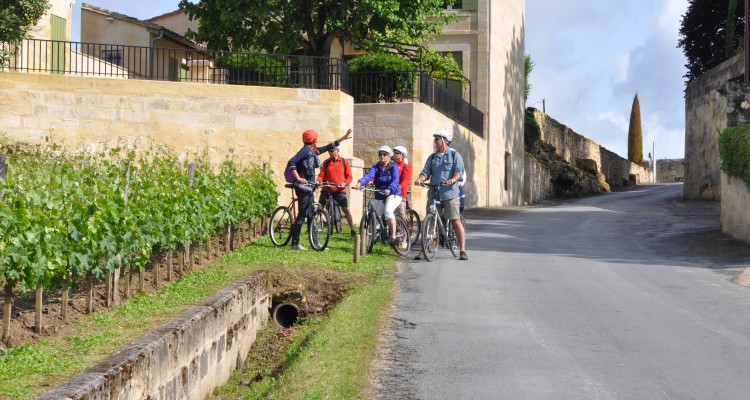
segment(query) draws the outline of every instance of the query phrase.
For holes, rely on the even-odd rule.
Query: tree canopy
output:
[[[0,0],[0,42],[16,44],[26,37],[28,32],[39,20],[49,8],[49,4],[48,0]]]
[[[737,54],[742,45],[742,39],[744,35],[744,5],[736,6],[733,13],[733,23],[727,24],[727,19],[731,0],[689,0],[689,5],[687,11],[682,17],[678,46],[682,48],[687,60],[688,73],[684,76],[689,80],[701,75],[726,60],[727,48],[732,48],[731,55]],[[731,40],[727,37],[727,27],[734,33],[730,35]]]
[[[376,41],[392,41],[416,44],[438,32],[452,18],[444,13],[445,0],[220,0],[203,0],[196,4],[188,0],[180,0],[179,7],[186,12],[190,19],[199,21],[198,32],[188,32],[187,37],[205,44],[212,50],[229,50],[236,51],[261,50],[273,53],[300,54],[315,56],[329,56],[332,44],[335,39],[346,41],[359,38],[370,38]]]

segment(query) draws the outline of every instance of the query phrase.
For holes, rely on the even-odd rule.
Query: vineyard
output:
[[[82,289],[86,292],[87,313],[93,310],[94,284],[104,282],[106,289],[106,305],[114,305],[120,301],[120,278],[125,278],[125,297],[130,293],[130,281],[136,273],[142,286],[146,268],[153,270],[157,286],[161,264],[170,266],[167,280],[172,280],[173,256],[177,255],[179,268],[192,269],[194,260],[202,260],[201,252],[218,252],[219,242],[212,239],[223,235],[225,250],[229,250],[234,234],[244,235],[251,225],[256,229],[277,204],[276,185],[260,165],[240,165],[231,155],[219,165],[210,163],[207,150],[185,159],[163,147],[140,149],[129,147],[110,148],[103,152],[71,151],[57,145],[22,146],[0,144],[4,160],[0,165],[0,282],[3,299],[1,339],[6,343],[10,343],[10,328],[14,296],[35,294],[35,330],[41,331],[44,292],[59,294],[60,318],[66,318],[68,299],[71,289]]]

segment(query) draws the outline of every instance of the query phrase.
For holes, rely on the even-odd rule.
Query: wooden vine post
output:
[[[14,284],[12,284],[10,280],[6,277],[4,288],[3,322],[2,335],[0,335],[3,340],[7,339],[9,337],[12,306],[12,292]],[[0,153],[0,182],[2,182],[6,179],[7,175],[6,153]],[[0,194],[0,201],[4,200],[4,194]]]
[[[42,329],[42,316],[43,294],[43,286],[42,282],[38,282],[37,285],[35,295],[35,333],[41,333]]]
[[[7,281],[6,280],[5,287],[4,299],[3,318],[3,324],[2,339],[4,340],[8,339],[10,332],[10,324],[12,308],[12,294],[14,285]]]

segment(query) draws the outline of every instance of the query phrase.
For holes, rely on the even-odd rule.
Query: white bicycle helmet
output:
[[[403,146],[396,146],[392,149],[395,151],[396,151],[400,152],[403,156],[405,159],[408,155],[408,152],[406,148]]]
[[[440,129],[433,134],[433,136],[438,137],[443,137],[447,142],[451,142],[452,140],[452,133],[449,131],[444,129]]]
[[[388,153],[389,156],[393,156],[393,152],[391,148],[389,146],[383,145],[385,146],[380,146],[377,153],[384,152]]]

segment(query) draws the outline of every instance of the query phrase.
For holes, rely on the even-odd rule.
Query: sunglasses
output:
[[[379,153],[379,156],[387,156],[390,154],[386,153]]]
[[[400,155],[403,153],[396,151],[394,151],[394,155]]]

